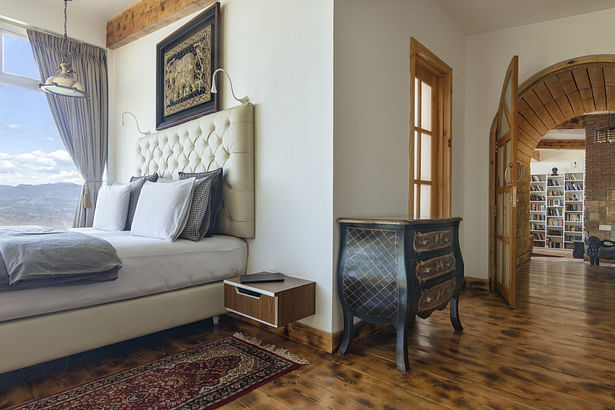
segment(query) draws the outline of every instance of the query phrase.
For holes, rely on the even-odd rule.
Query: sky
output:
[[[81,183],[82,179],[64,146],[58,133],[56,125],[43,92],[0,84],[0,185],[36,184],[62,182]],[[4,66],[2,71],[40,80],[37,67],[29,44],[27,40],[11,36],[3,33]]]

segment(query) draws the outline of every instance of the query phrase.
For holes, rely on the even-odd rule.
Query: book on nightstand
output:
[[[240,283],[248,283],[269,282],[273,282],[284,281],[284,276],[280,273],[263,272],[259,272],[259,273],[240,275],[239,280],[240,278]]]

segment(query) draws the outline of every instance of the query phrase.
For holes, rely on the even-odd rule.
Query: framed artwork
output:
[[[218,95],[210,93],[212,73],[219,67],[220,39],[220,19],[219,2],[215,4],[157,44],[156,67],[156,129],[161,130],[219,110],[219,102]]]

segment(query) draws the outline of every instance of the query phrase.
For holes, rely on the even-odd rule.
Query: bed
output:
[[[147,175],[156,172],[163,177],[177,179],[179,172],[202,172],[222,167],[224,171],[223,204],[214,236],[192,243],[181,241],[171,244],[163,244],[156,240],[147,247],[136,246],[129,232],[102,232],[84,228],[84,233],[101,237],[113,244],[124,264],[119,280],[95,285],[73,285],[68,287],[23,290],[0,293],[0,373],[50,360],[211,317],[224,313],[222,279],[246,271],[247,246],[243,239],[254,237],[254,131],[253,106],[247,103],[141,138],[137,143],[138,175]],[[163,275],[162,270],[185,265],[184,253],[196,257],[179,274],[173,269],[172,281]],[[163,267],[150,278],[145,273],[155,264]],[[147,291],[133,285],[138,281],[148,284]],[[102,299],[100,293],[116,295],[115,299]],[[141,269],[141,274],[125,274]],[[200,265],[208,267],[197,270]]]

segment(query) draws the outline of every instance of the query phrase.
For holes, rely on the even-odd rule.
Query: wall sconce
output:
[[[611,114],[609,114],[609,126],[600,128],[594,130],[594,143],[615,143],[615,128],[611,124]]]
[[[215,81],[216,75],[219,72],[224,72],[229,82],[233,98],[241,104],[246,103],[249,101],[249,97],[245,96],[246,97],[239,98],[235,95],[231,79],[229,75],[224,69],[220,68],[216,70],[215,70],[212,76],[212,78],[211,93],[216,94],[217,90]]]
[[[124,126],[125,126],[125,115],[127,114],[131,116],[132,116],[135,121],[138,132],[142,134],[142,135],[146,135],[150,134],[150,131],[149,130],[144,132],[140,129],[137,118],[136,117],[132,112],[123,112],[122,114],[121,121],[121,125]]]

